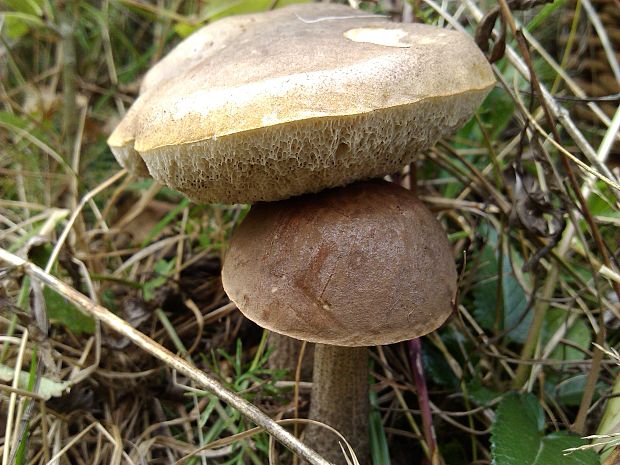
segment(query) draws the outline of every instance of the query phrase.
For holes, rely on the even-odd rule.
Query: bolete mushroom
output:
[[[225,290],[244,315],[264,328],[299,339],[316,343],[310,418],[324,422],[340,431],[353,446],[363,464],[368,452],[368,346],[393,343],[427,334],[441,325],[452,312],[457,276],[453,255],[444,231],[431,212],[408,189],[383,181],[368,181],[282,201],[255,204],[234,235],[224,264],[222,276]],[[307,437],[308,444],[333,463],[343,461],[337,439],[330,431],[310,426]]]
[[[272,12],[226,18],[204,27],[185,40],[145,75],[139,97],[107,141],[119,162],[133,173],[151,176],[161,182],[180,191],[196,202],[241,203],[276,200],[397,172],[440,137],[453,131],[468,119],[495,82],[490,66],[475,44],[465,33],[418,24],[402,24],[339,4],[314,3],[289,6]]]
[[[462,33],[420,24],[391,23],[387,18],[335,4],[315,3],[288,7],[266,13],[227,18],[204,27],[180,44],[145,76],[138,99],[107,141],[119,162],[134,174],[147,175],[180,191],[196,202],[243,203],[279,200],[396,172],[415,159],[416,153],[431,146],[440,137],[451,133],[468,119],[495,83],[491,68],[472,40]],[[369,336],[350,332],[348,345],[384,343]],[[251,219],[274,207],[262,204],[249,213]],[[313,243],[303,246],[314,251]],[[339,342],[346,346],[346,336]]]

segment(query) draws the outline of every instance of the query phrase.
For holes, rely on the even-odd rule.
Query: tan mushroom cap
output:
[[[264,328],[302,340],[342,346],[367,346],[393,343],[427,334],[440,326],[451,313],[455,296],[457,275],[453,255],[444,231],[431,212],[407,189],[382,181],[365,181],[311,195],[306,195],[278,202],[256,203],[235,233],[223,267],[222,278],[225,291],[245,316]]]
[[[432,145],[440,137],[454,131],[470,117],[495,82],[491,68],[473,41],[463,33],[419,24],[401,24],[338,4],[319,3],[296,5],[265,13],[227,18],[204,27],[181,43],[146,74],[140,96],[107,141],[121,164],[136,174],[149,175],[199,202],[233,203],[276,200],[395,172],[415,157],[415,153]]]

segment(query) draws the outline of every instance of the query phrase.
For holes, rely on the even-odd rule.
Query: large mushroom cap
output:
[[[292,6],[266,13],[228,18],[206,26],[185,40],[145,76],[140,96],[107,141],[121,164],[136,174],[149,174],[198,202],[249,202],[278,199],[392,173],[413,159],[415,152],[430,146],[441,136],[453,131],[467,120],[495,82],[491,68],[472,40],[462,33],[418,24],[392,23],[385,18],[335,4],[316,3]]]
[[[370,181],[277,202],[256,204],[235,233],[223,267],[222,279],[227,294],[247,317],[263,327],[298,339],[341,346],[366,346],[392,343],[429,333],[441,325],[451,313],[456,291],[456,270],[450,246],[440,224],[429,210],[408,190],[383,181]]]

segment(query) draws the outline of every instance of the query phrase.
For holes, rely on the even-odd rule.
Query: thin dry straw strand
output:
[[[96,304],[85,296],[37,266],[5,250],[0,248],[0,259],[13,266],[22,268],[30,276],[39,280],[82,309],[89,315],[101,321],[115,331],[126,337],[138,346],[167,365],[190,378],[220,399],[232,406],[254,423],[262,427],[284,445],[313,465],[331,465],[328,461],[323,458],[315,451],[304,444],[266,415],[255,406],[224,387],[212,377],[194,367],[180,357],[171,352],[131,326],[104,307]]]

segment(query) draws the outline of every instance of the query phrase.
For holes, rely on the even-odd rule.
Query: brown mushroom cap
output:
[[[302,340],[342,346],[367,346],[393,343],[428,333],[440,326],[450,315],[455,297],[457,276],[453,255],[444,231],[431,212],[409,190],[383,181],[369,181],[277,202],[255,204],[234,235],[223,268],[222,277],[225,290],[244,315],[264,328]]]
[[[471,38],[459,32],[417,24],[392,23],[385,18],[336,4],[316,3],[291,6],[266,13],[227,18],[206,26],[181,43],[146,75],[139,97],[107,142],[121,164],[136,174],[146,174],[186,194],[191,199],[202,202],[248,202],[279,199],[395,172],[414,158],[416,152],[432,145],[438,138],[455,130],[469,118],[495,82],[490,66]]]

